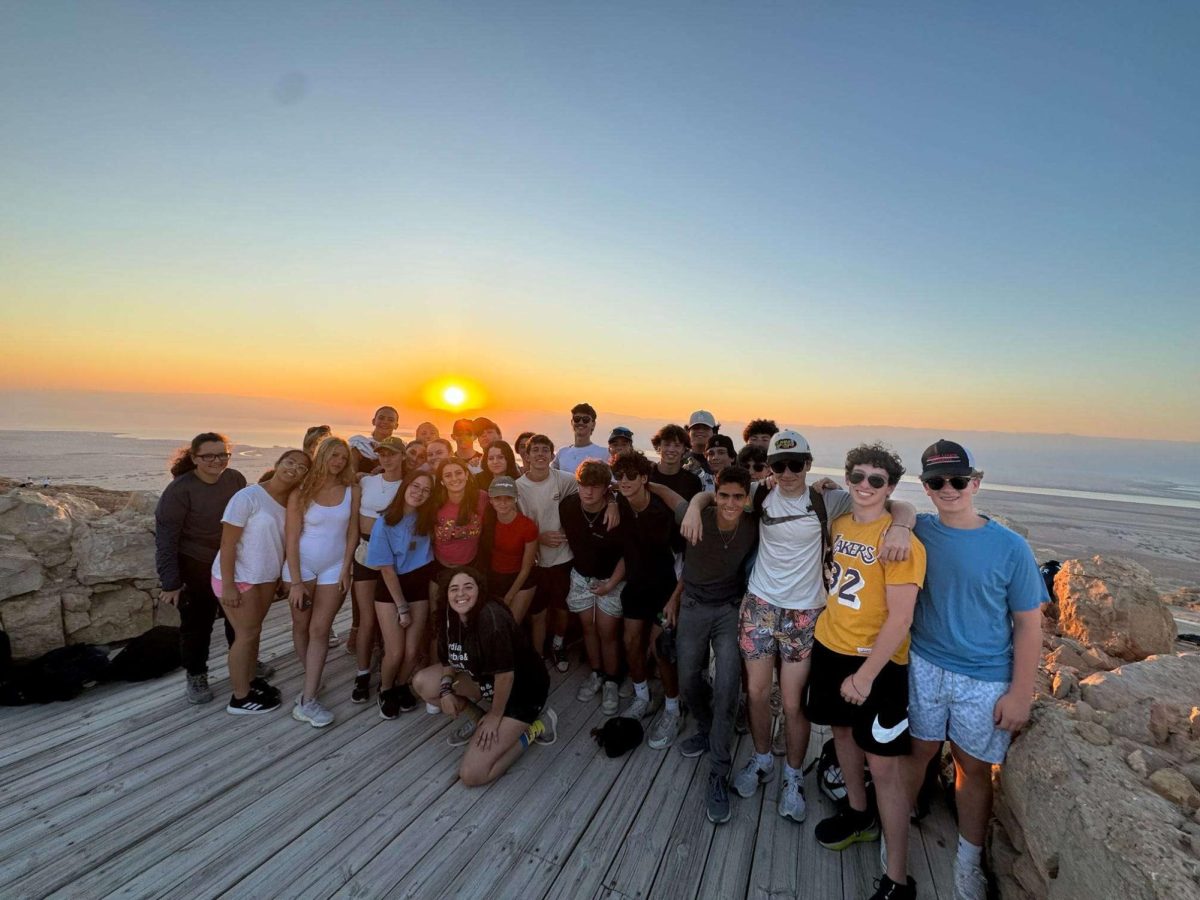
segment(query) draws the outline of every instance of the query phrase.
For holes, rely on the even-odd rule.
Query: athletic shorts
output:
[[[863,751],[880,756],[899,756],[910,754],[911,742],[908,725],[908,667],[889,660],[874,681],[866,701],[861,705],[851,704],[841,697],[841,686],[845,678],[858,671],[867,657],[837,653],[814,640],[811,656],[811,667],[806,687],[805,707],[809,719],[816,724],[850,727],[856,743]]]
[[[436,564],[431,562],[410,572],[397,575],[403,597],[409,603],[429,601],[429,587],[436,570]],[[395,602],[385,584],[381,584],[376,590],[374,602],[394,605]]]
[[[570,575],[572,563],[568,562],[548,567],[535,566],[532,582],[536,589],[530,609],[530,614],[538,614],[549,609],[567,611],[566,599],[570,588]]]
[[[816,621],[823,609],[794,610],[775,606],[748,591],[742,602],[739,617],[739,646],[743,659],[749,660],[778,655],[785,661],[798,662],[808,658],[812,649]]]
[[[537,719],[545,705],[549,690],[549,675],[542,669],[542,677],[535,676],[532,678],[516,677],[504,712],[504,717],[531,724]],[[491,702],[494,697],[494,680],[490,678],[476,679],[466,673],[455,673],[460,677],[464,676],[473,680],[480,690],[481,699]]]
[[[220,599],[223,589],[223,584],[222,580],[215,577],[210,577],[210,582],[212,590],[215,596]],[[246,593],[253,585],[245,582],[235,582],[235,585],[240,593]]]
[[[352,582],[380,582],[382,577],[379,569],[366,566],[359,562],[358,556],[362,555],[365,559],[365,549],[369,542],[370,533],[360,535],[360,543],[359,552],[356,552],[352,565]]]
[[[675,589],[677,582],[669,579],[635,583],[627,580],[621,594],[622,615],[627,619],[651,622],[657,621]]]
[[[592,586],[605,582],[607,579],[594,578],[583,575],[572,568],[570,575],[570,588],[566,601],[568,609],[573,613],[582,614],[596,606],[607,615],[619,618],[623,615],[621,596],[626,582],[621,582],[605,595],[599,596],[590,591]]]
[[[909,680],[909,715],[911,732],[914,739],[941,742],[947,737],[972,757],[988,763],[999,764],[1004,761],[1012,734],[994,726],[994,705],[1010,688],[1009,682],[988,682],[946,670],[924,659],[910,649]]]

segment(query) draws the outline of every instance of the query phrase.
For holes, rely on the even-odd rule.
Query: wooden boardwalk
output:
[[[301,683],[286,608],[278,603],[268,616],[261,656],[275,663],[285,708],[264,717],[230,717],[222,710],[227,687],[220,630],[214,631],[213,704],[191,708],[183,699],[181,673],[143,684],[99,686],[72,703],[0,710],[0,897],[239,897],[720,898],[866,898],[879,871],[878,844],[857,845],[839,855],[815,844],[813,825],[833,809],[808,777],[809,816],[802,826],[778,817],[774,802],[779,776],[751,801],[732,796],[734,818],[719,828],[707,823],[703,802],[708,762],[642,747],[614,761],[596,747],[589,731],[603,721],[596,703],[575,702],[581,667],[553,680],[550,704],[560,713],[557,744],[532,747],[507,775],[486,788],[466,788],[455,779],[461,751],[447,747],[448,721],[419,711],[383,721],[374,703],[356,707],[349,700],[353,661],[341,649],[331,650],[324,698],[338,720],[322,731],[292,720],[287,710]],[[909,862],[922,898],[951,899],[954,826],[944,806],[916,827]],[[750,754],[749,738],[740,738],[734,765]],[[826,735],[817,729],[812,744],[817,750]],[[348,610],[342,610],[338,630],[345,632]]]

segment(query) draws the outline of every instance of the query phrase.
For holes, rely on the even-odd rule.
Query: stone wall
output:
[[[0,485],[0,624],[9,636],[16,659],[30,659],[57,647],[75,643],[105,643],[134,637],[156,624],[179,624],[174,608],[155,609],[158,591],[154,557],[154,507],[158,497],[150,492],[108,492],[97,489],[34,489]]]

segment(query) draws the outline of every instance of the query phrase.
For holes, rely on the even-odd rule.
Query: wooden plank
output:
[[[728,823],[715,827],[697,896],[709,900],[729,900],[736,897],[744,897],[749,883],[763,802],[764,792],[760,790],[753,798],[743,799],[730,790],[731,817]],[[749,735],[739,736],[734,747],[732,772],[736,772],[745,765],[753,752],[753,743]],[[708,757],[701,757],[702,767]]]
[[[675,754],[675,759],[668,760],[664,765],[691,763],[692,776],[683,797],[675,820],[667,835],[661,862],[647,893],[650,897],[668,900],[681,896],[694,897],[699,888],[716,826],[708,821],[706,800],[710,767],[706,756],[691,761],[679,756],[676,747],[672,746],[667,752]]]
[[[934,801],[929,815],[920,821],[912,832],[913,850],[923,849],[928,868],[929,882],[919,886],[919,893],[926,898],[935,896],[940,900],[954,900],[953,864],[957,852],[958,832],[956,821],[947,803],[939,796]],[[910,862],[914,854],[910,852]]]

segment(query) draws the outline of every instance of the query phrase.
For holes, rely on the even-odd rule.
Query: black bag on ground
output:
[[[86,686],[101,680],[109,664],[107,654],[103,649],[92,645],[80,644],[52,650],[27,664],[10,668],[5,672],[0,669],[0,705],[19,705],[70,700],[79,695]]]
[[[148,680],[160,677],[179,668],[181,663],[179,627],[159,625],[132,640],[118,653],[109,666],[104,680],[109,681],[121,680],[134,682]]]
[[[606,721],[602,727],[592,729],[591,734],[599,746],[604,748],[608,758],[616,758],[641,744],[644,734],[642,726],[638,720],[627,717],[614,717]]]

